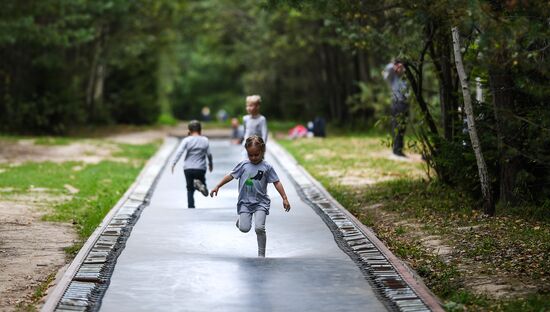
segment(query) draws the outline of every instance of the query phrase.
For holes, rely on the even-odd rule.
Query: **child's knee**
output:
[[[239,224],[239,227],[238,227],[241,232],[246,233],[250,231],[251,227],[250,225],[245,225]]]
[[[265,232],[265,225],[257,225],[256,227],[255,225],[255,230],[256,234],[265,234],[266,230]]]

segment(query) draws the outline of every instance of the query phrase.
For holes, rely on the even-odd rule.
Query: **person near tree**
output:
[[[390,86],[392,94],[392,99],[391,110],[392,118],[391,122],[392,128],[392,146],[393,152],[396,156],[405,157],[407,156],[403,153],[404,141],[404,136],[407,125],[409,112],[408,95],[408,89],[407,84],[403,77],[405,70],[404,62],[398,59],[396,59],[385,67],[383,74],[384,77]]]

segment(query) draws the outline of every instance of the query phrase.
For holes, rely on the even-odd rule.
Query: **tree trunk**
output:
[[[332,57],[333,52],[331,46],[324,44],[323,48],[325,59],[325,65],[327,77],[326,81],[325,90],[327,90],[327,95],[329,106],[330,119],[333,120],[337,119],[337,104],[336,102],[337,92],[335,89],[335,79],[334,66],[332,65],[333,59],[333,55]]]
[[[86,91],[86,102],[88,109],[90,119],[95,122],[105,119],[105,112],[102,106],[105,77],[106,77],[106,70],[105,65],[102,61],[102,56],[105,37],[107,35],[105,27],[100,27],[99,34],[94,45],[92,60]]]
[[[468,130],[475,155],[478,168],[484,204],[484,213],[494,216],[495,208],[491,186],[487,168],[483,155],[479,141],[475,124],[473,109],[471,102],[471,97],[466,74],[463,66],[460,48],[458,28],[454,27],[453,26],[452,31],[455,61],[456,66],[462,88],[464,102],[464,106],[467,118]]]
[[[96,87],[95,88],[96,83],[97,75],[99,60],[102,48],[101,38],[97,38],[94,47],[92,62],[90,69],[90,73],[88,79],[87,89],[86,94],[86,103],[88,107],[90,113],[93,115],[95,111],[94,102],[94,95]]]
[[[453,84],[452,73],[451,53],[450,44],[446,40],[440,48],[439,58],[440,70],[440,78],[439,85],[442,116],[442,124],[444,131],[444,138],[449,142],[453,140],[454,134],[454,123],[456,119],[457,109],[457,100],[454,94],[455,88]]]
[[[429,47],[430,55],[434,63],[438,77],[441,115],[441,122],[443,130],[443,135],[446,141],[452,142],[455,134],[455,122],[458,112],[457,85],[453,78],[453,66],[451,58],[452,53],[452,39],[447,31],[448,27],[443,30],[442,22],[432,21],[427,27],[427,35],[436,38],[431,43]]]
[[[514,108],[513,83],[510,72],[501,67],[489,69],[489,78],[493,101],[493,107],[495,116],[498,141],[499,159],[500,170],[499,179],[500,185],[499,192],[500,196],[499,201],[504,204],[513,204],[517,203],[517,197],[515,193],[517,175],[522,166],[521,157],[514,150],[513,146],[516,146],[515,139],[518,135],[518,128],[510,124],[510,119],[503,115],[504,112],[513,112]],[[506,58],[501,55],[500,59]]]
[[[358,51],[357,55],[359,75],[359,80],[365,82],[370,82],[372,79],[370,75],[370,69],[369,58],[367,52],[363,51]]]

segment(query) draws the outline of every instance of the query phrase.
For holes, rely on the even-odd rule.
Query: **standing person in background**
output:
[[[391,108],[392,118],[392,124],[393,154],[400,157],[407,157],[403,152],[404,140],[404,136],[407,125],[409,110],[409,106],[407,100],[407,86],[406,82],[402,77],[404,73],[405,69],[403,61],[397,59],[393,62],[388,64],[383,71],[383,76],[388,82],[391,88],[392,94],[392,104]]]
[[[261,98],[259,95],[252,95],[246,97],[246,108],[248,115],[243,116],[244,134],[244,138],[245,140],[251,136],[256,135],[262,138],[264,142],[267,142],[268,131],[266,118],[260,114],[260,110]]]
[[[194,195],[194,191],[197,190],[201,192],[204,196],[208,195],[205,178],[206,170],[206,159],[208,159],[208,166],[210,173],[213,170],[212,155],[210,151],[208,138],[201,135],[201,125],[199,121],[194,120],[189,122],[188,126],[189,134],[186,138],[182,140],[175,158],[172,164],[171,170],[172,174],[177,163],[185,151],[187,151],[184,161],[184,174],[186,179],[187,189],[188,208],[195,208]]]

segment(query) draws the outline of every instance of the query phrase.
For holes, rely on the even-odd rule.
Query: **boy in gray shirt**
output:
[[[268,131],[266,118],[260,114],[260,110],[261,98],[259,95],[252,95],[246,97],[246,108],[248,115],[243,116],[244,134],[244,139],[245,139],[253,135],[256,135],[262,138],[264,142],[267,142],[267,137]]]
[[[237,205],[237,212],[239,216],[237,222],[237,226],[241,232],[246,232],[250,231],[252,222],[252,217],[254,217],[255,231],[257,235],[258,249],[258,257],[265,257],[266,245],[266,236],[265,225],[266,217],[269,213],[270,205],[270,199],[267,193],[267,187],[268,183],[273,183],[283,200],[283,208],[288,212],[291,208],[283,187],[273,167],[263,159],[265,152],[265,143],[261,137],[254,135],[246,139],[245,144],[248,159],[242,161],[227,175],[218,184],[210,193],[211,197],[215,196],[222,186],[234,179],[239,179],[239,193]]]
[[[175,158],[174,159],[171,170],[173,174],[175,166],[185,151],[187,151],[184,161],[184,171],[187,187],[188,208],[195,208],[194,195],[195,189],[201,192],[204,196],[208,195],[205,178],[206,170],[206,159],[208,159],[208,165],[210,173],[213,170],[212,155],[210,151],[208,138],[201,135],[201,126],[200,122],[193,120],[188,123],[189,134],[186,138],[182,140]]]

